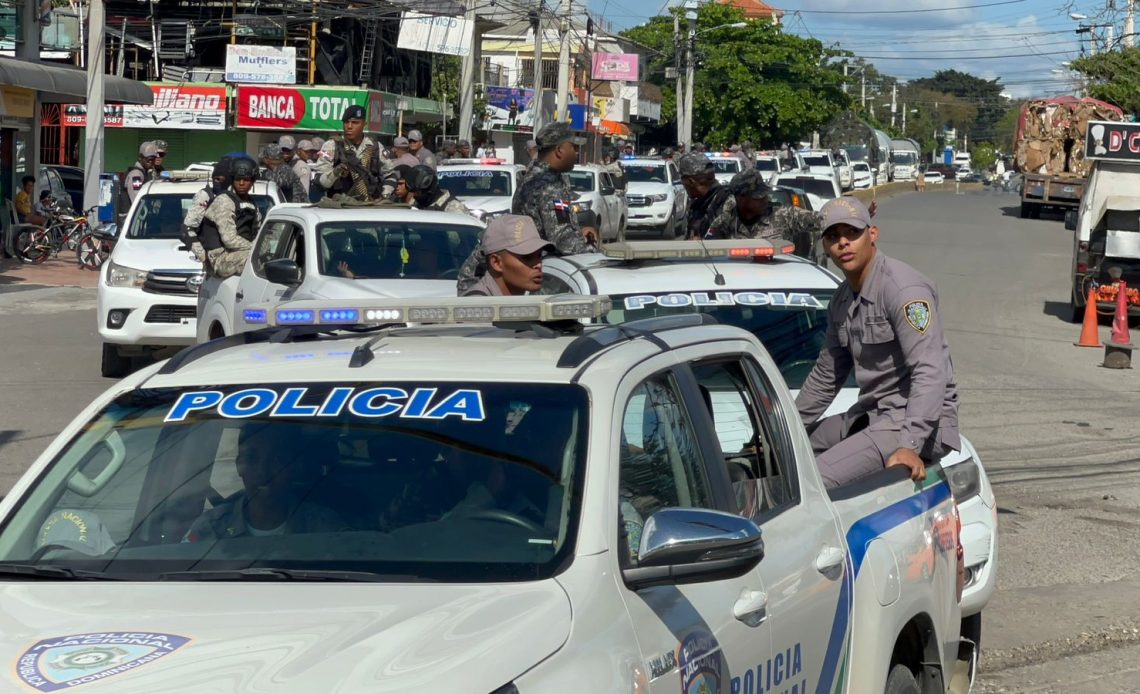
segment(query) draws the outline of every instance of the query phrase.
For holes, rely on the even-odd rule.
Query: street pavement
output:
[[[998,495],[1000,532],[998,591],[983,617],[982,669],[976,692],[1140,692],[1140,578],[1133,570],[1140,558],[1140,436],[1137,373],[1102,369],[1103,350],[1074,347],[1081,326],[1066,322],[1071,236],[1058,218],[1019,220],[1015,195],[983,191],[956,194],[950,189],[879,200],[880,249],[919,268],[937,282],[961,396],[961,428],[976,447]],[[37,287],[35,269],[12,272],[0,265],[0,312],[6,368],[0,373],[0,493],[5,491],[59,430],[110,382],[99,377],[99,343],[95,328],[94,289]]]

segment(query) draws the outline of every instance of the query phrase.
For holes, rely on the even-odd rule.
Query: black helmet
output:
[[[229,177],[231,173],[231,159],[228,157],[224,157],[213,165],[212,178],[225,177]]]
[[[235,159],[231,164],[230,171],[233,178],[248,178],[253,180],[257,179],[259,171],[257,163],[248,158]]]
[[[421,164],[412,168],[405,180],[410,191],[415,192],[426,192],[431,190],[437,184],[437,178],[436,174],[430,167]]]

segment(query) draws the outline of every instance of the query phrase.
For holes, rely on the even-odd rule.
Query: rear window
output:
[[[576,171],[568,174],[572,190],[579,192],[593,192],[595,189],[595,177],[593,173],[582,171]]]
[[[482,230],[479,226],[403,223],[339,222],[318,225],[318,231],[321,253],[321,274],[356,279],[456,280],[460,267],[478,244]]]
[[[836,197],[836,192],[831,180],[826,180],[802,177],[795,177],[789,178],[783,177],[779,180],[779,184],[801,189],[808,193],[814,194],[822,198],[829,199]]]
[[[756,163],[756,168],[761,171],[768,172],[776,172],[780,170],[780,168],[777,160],[771,159],[759,159]]]
[[[722,174],[727,173],[735,174],[741,171],[741,161],[738,159],[732,158],[734,159],[711,159],[716,173]]]
[[[471,196],[511,196],[513,192],[511,181],[513,175],[510,171],[488,170],[471,170],[457,171],[444,169],[437,172],[441,188],[458,197]]]
[[[165,194],[146,194],[135,208],[129,224],[126,236],[130,238],[143,239],[179,239],[183,220],[192,203],[196,191],[191,193]],[[275,204],[272,198],[266,195],[255,195],[250,196],[257,206],[263,219],[268,211]]]
[[[820,155],[808,155],[806,156],[802,156],[804,163],[809,166],[820,167],[827,167],[831,166],[831,162],[829,161],[828,157]]]
[[[629,166],[623,165],[623,169],[627,179],[630,182],[643,182],[668,183],[668,176],[664,165],[643,165]]]

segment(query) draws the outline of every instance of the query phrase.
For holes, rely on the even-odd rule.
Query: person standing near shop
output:
[[[294,137],[290,135],[285,135],[278,139],[282,162],[291,169],[300,183],[302,190],[303,199],[307,201],[309,194],[309,182],[311,178],[308,165],[301,157],[297,156],[297,143]]]
[[[407,137],[411,154],[416,157],[420,164],[430,167],[434,172],[438,167],[438,163],[436,155],[430,150],[424,146],[422,132],[416,129],[407,132]]]
[[[363,203],[373,202],[390,196],[395,187],[394,180],[389,187],[385,179],[385,173],[380,148],[374,140],[364,134],[365,120],[365,109],[359,105],[349,105],[342,114],[343,136],[338,139],[330,139],[324,143],[316,168],[317,178],[329,198],[341,196]]]

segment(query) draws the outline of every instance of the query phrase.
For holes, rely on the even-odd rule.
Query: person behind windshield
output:
[[[316,469],[311,448],[286,425],[266,425],[249,422],[240,430],[236,463],[237,473],[243,483],[243,489],[230,498],[205,512],[194,522],[184,538],[184,542],[198,542],[234,538],[330,532],[337,532],[348,527],[333,510],[305,499],[319,475],[309,472]]]
[[[414,199],[414,205],[417,209],[421,209],[471,215],[470,209],[448,191],[441,189],[436,171],[426,165],[413,165],[405,180],[409,191]]]
[[[488,224],[476,253],[487,266],[487,272],[473,285],[459,290],[459,296],[519,296],[540,291],[542,286],[542,259],[544,252],[555,252],[553,244],[541,238],[532,219],[528,217],[517,215],[503,215],[494,219]]]
[[[770,199],[771,190],[764,180],[763,174],[755,169],[749,169],[735,175],[728,186],[731,195],[712,222],[704,238],[709,239],[754,238],[777,238],[781,235],[779,230],[774,227]]]

